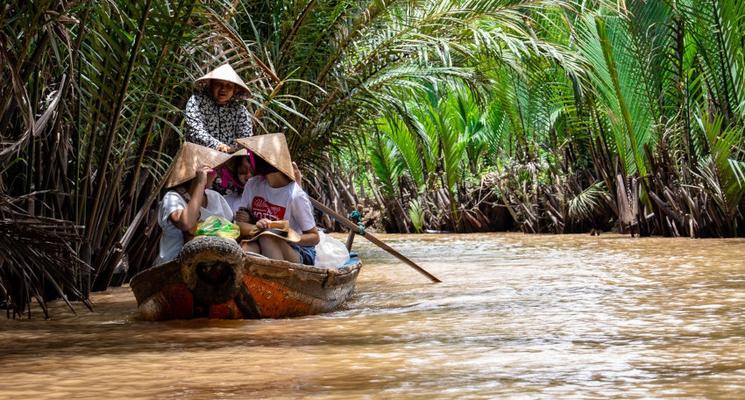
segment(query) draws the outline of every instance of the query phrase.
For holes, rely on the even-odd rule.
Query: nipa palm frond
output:
[[[85,300],[86,294],[80,292],[76,280],[85,279],[92,269],[79,259],[72,247],[80,242],[82,228],[66,221],[32,216],[15,205],[9,197],[0,194],[0,293],[14,317],[26,311],[31,315],[31,303],[34,298],[48,318],[48,312],[45,301],[45,290],[55,293],[64,299],[74,313],[73,305],[67,300],[67,295],[71,295],[75,298],[84,300],[84,304],[90,308],[89,303]]]
[[[576,221],[591,220],[598,214],[600,210],[606,203],[610,197],[603,182],[596,182],[579,193],[569,201],[568,213],[569,217]]]

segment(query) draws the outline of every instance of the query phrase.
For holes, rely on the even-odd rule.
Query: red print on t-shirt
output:
[[[262,197],[258,196],[253,198],[251,208],[251,212],[256,221],[265,218],[271,220],[280,220],[284,219],[285,211],[286,211],[285,207],[278,206],[267,201]]]

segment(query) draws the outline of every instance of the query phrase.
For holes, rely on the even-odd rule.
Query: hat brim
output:
[[[188,142],[185,142],[174,160],[171,173],[163,186],[167,189],[180,185],[196,177],[196,170],[202,165],[212,168],[217,168],[226,164],[237,157],[248,155],[248,150],[242,149],[230,154],[220,152],[216,150]]]
[[[236,85],[236,93],[232,96],[235,98],[240,98],[247,97],[250,92],[249,88],[233,68],[227,63],[216,68],[197,79],[194,82],[195,87],[200,88],[204,90],[211,80],[220,80],[232,83]]]
[[[294,230],[290,228],[286,231],[277,229],[268,229],[262,230],[251,238],[245,239],[246,241],[251,242],[256,240],[263,235],[267,235],[276,237],[291,243],[296,243],[301,240],[301,236]]]
[[[290,181],[295,181],[294,171],[285,135],[281,133],[275,133],[273,134],[266,134],[236,139],[237,143],[249,150],[285,175]]]

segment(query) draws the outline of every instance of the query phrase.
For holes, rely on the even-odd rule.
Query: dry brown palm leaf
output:
[[[0,261],[0,284],[8,310],[8,317],[12,309],[13,317],[21,315],[25,310],[30,317],[31,300],[35,299],[48,318],[48,312],[44,295],[48,291],[61,297],[74,313],[74,309],[67,297],[69,295],[82,300],[86,307],[91,308],[86,296],[87,290],[81,278],[92,270],[79,258],[74,248],[81,240],[82,227],[75,225],[68,221],[33,216],[15,204],[17,200],[0,194]]]

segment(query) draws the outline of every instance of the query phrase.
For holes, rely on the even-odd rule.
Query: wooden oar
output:
[[[438,278],[433,275],[419,266],[411,260],[398,252],[368,232],[358,232],[358,227],[355,223],[316,200],[312,198],[310,198],[311,203],[319,210],[335,218],[341,225],[345,226],[370,241],[416,270],[431,280],[432,282],[437,283],[441,282]]]

